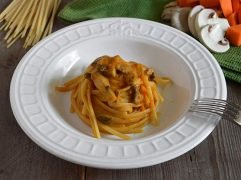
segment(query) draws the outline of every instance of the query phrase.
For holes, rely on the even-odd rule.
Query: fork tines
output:
[[[190,108],[190,111],[195,112],[209,113],[218,115],[225,119],[233,121],[239,124],[241,122],[236,122],[237,121],[241,121],[240,119],[241,117],[241,106],[234,103],[228,102],[226,100],[216,99],[212,99],[207,98],[203,99],[198,99],[194,100],[194,101]]]

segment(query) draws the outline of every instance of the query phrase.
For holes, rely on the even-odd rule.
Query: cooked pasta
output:
[[[94,137],[100,138],[102,133],[112,134],[122,139],[130,139],[130,137],[126,134],[139,133],[143,132],[143,128],[148,124],[157,125],[159,124],[159,119],[157,115],[157,106],[163,102],[164,100],[163,96],[159,93],[157,84],[166,85],[172,81],[168,78],[156,76],[153,70],[141,64],[133,62],[127,62],[117,55],[113,57],[105,56],[99,57],[88,67],[84,73],[67,82],[62,86],[57,86],[56,90],[60,92],[71,92],[71,104],[70,111],[77,114],[81,120],[82,120],[92,128]]]

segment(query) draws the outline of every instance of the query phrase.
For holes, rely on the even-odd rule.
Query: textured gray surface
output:
[[[64,179],[73,180],[77,179],[112,180],[119,180],[133,179],[138,180],[145,179],[152,179],[177,180],[181,179],[188,180],[202,179],[206,180],[211,179],[224,179],[239,180],[241,176],[241,128],[222,120],[210,136],[194,149],[183,155],[175,159],[162,164],[150,167],[130,170],[105,170],[85,167],[62,160],[50,154],[35,144],[26,136],[17,123],[14,117],[10,106],[9,95],[9,91],[10,81],[15,68],[27,50],[22,48],[22,42],[18,41],[15,45],[6,50],[3,40],[4,33],[0,32],[0,37],[0,125],[0,180],[23,179],[32,179],[36,180],[41,179],[56,179],[60,180]],[[228,80],[227,84],[228,88],[228,99],[241,104],[241,85]],[[57,19],[54,26],[54,31],[68,25]],[[0,12],[11,1],[9,0],[0,0]],[[62,5],[69,1],[64,0]]]

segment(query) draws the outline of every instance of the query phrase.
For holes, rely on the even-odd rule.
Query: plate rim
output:
[[[157,164],[162,163],[162,162],[150,161],[146,161],[145,163],[141,164],[138,162],[129,166],[124,165],[124,166],[112,164],[94,164],[83,162],[80,163],[79,161],[65,156],[60,153],[55,153],[57,152],[50,148],[50,146],[46,146],[45,143],[41,142],[41,140],[33,136],[26,127],[22,121],[19,114],[17,110],[16,103],[14,97],[14,90],[16,85],[15,81],[18,74],[18,70],[25,61],[27,61],[27,58],[32,51],[38,47],[39,47],[45,42],[53,38],[58,34],[69,31],[73,28],[80,26],[85,26],[83,25],[88,24],[91,22],[101,22],[107,20],[114,20],[135,21],[148,23],[155,24],[158,26],[162,26],[166,29],[174,31],[180,34],[185,37],[189,38],[193,43],[193,38],[186,34],[166,25],[159,23],[147,20],[134,18],[121,18],[117,17],[115,18],[104,18],[77,23],[66,27],[55,32],[49,36],[45,38],[27,52],[20,61],[17,67],[14,72],[11,82],[10,87],[10,102],[12,110],[17,122],[26,134],[38,145],[50,153],[56,156],[74,163],[94,167],[102,168],[121,169],[126,169],[144,167]],[[226,99],[227,97],[227,93],[226,82],[224,78],[223,74],[219,65],[209,51],[205,48],[203,46],[202,50],[209,54],[211,59],[215,60],[213,63],[215,66],[218,74],[221,75],[219,81],[221,82],[223,93],[223,95],[222,99]],[[208,133],[204,133],[205,135],[201,136],[203,137],[199,139],[199,142],[195,142],[191,147],[192,148],[185,149],[181,151],[171,158],[167,158],[167,159],[163,161],[164,162],[175,158],[189,151],[195,147],[205,139],[213,130],[216,126],[218,124],[214,124],[216,125],[208,131],[211,131]]]

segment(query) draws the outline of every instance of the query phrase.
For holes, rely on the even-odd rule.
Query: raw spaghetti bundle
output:
[[[170,83],[170,79],[157,77],[153,70],[141,64],[133,62],[126,62],[119,56],[110,57],[108,56],[102,56],[94,61],[86,70],[83,74],[67,82],[62,86],[56,88],[57,91],[62,92],[66,92],[71,91],[71,110],[69,111],[76,113],[79,117],[82,120],[92,128],[93,134],[97,139],[101,137],[100,131],[101,132],[115,135],[123,139],[131,139],[127,134],[143,132],[143,127],[150,123],[154,125],[159,125],[159,119],[157,116],[157,108],[158,104],[162,103],[164,99],[159,93],[157,84],[165,85]]]
[[[10,47],[17,39],[26,37],[24,45],[25,48],[33,45],[52,32],[52,29],[55,15],[60,4],[61,0],[13,0],[10,4],[0,15],[0,23],[2,23],[0,30],[6,31],[6,36],[5,34],[4,40],[6,41],[7,47]]]

